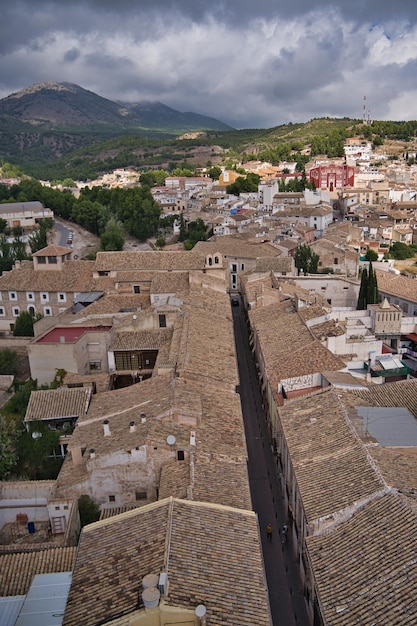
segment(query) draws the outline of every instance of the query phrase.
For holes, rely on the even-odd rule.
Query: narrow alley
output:
[[[245,314],[241,307],[240,298],[233,296],[234,300],[239,302],[239,306],[232,306],[235,341],[240,383],[239,387],[246,437],[248,456],[248,471],[253,507],[258,516],[262,542],[263,555],[270,600],[271,613],[274,626],[309,625],[305,602],[302,591],[298,565],[294,557],[289,538],[285,543],[281,543],[280,531],[287,522],[276,469],[273,452],[267,430],[253,355],[250,348]],[[266,527],[272,525],[272,541],[268,540]]]

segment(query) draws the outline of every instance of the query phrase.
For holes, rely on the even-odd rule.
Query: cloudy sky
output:
[[[157,100],[180,111],[190,111],[218,118],[237,128],[274,126],[288,122],[304,122],[314,117],[362,117],[366,95],[366,117],[398,120],[417,119],[417,0],[237,0],[42,0],[2,0],[0,19],[0,98],[36,83],[50,80],[75,83],[109,99],[123,101]]]

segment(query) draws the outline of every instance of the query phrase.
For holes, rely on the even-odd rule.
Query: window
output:
[[[241,270],[244,271],[245,267],[244,263],[242,263],[241,266]]]
[[[109,495],[109,502],[115,502],[116,498],[115,499],[115,495]]]
[[[34,316],[36,315],[36,311],[34,306],[31,305],[27,307],[27,311],[31,314],[30,315]]]
[[[89,364],[89,369],[92,370],[102,370],[101,361],[90,361]]]
[[[45,307],[44,306],[43,311],[44,316],[52,316],[52,311],[50,307]]]
[[[0,307],[0,316],[5,316],[5,311],[4,307]]]
[[[44,256],[38,256],[37,259],[38,264],[46,264],[46,257]]]
[[[209,266],[213,265],[212,264],[212,258],[210,257],[209,256],[208,261]]]
[[[20,311],[19,307],[12,307],[12,315],[15,317],[19,316]]]
[[[58,293],[58,300],[61,302],[66,302],[66,294],[61,292],[62,293]]]
[[[136,501],[145,500],[147,499],[147,492],[137,492],[136,491],[135,496]]]
[[[26,292],[26,297],[27,301],[34,301],[35,298],[34,293],[35,292]]]
[[[44,302],[49,302],[49,293],[47,292],[41,292],[41,300]]]
[[[48,258],[48,263],[51,264],[57,264],[57,257],[55,256],[51,256],[49,257]]]
[[[136,294],[139,294],[140,292],[140,287],[139,285],[135,285],[133,288],[133,292]]]
[[[232,272],[236,273],[237,271],[237,264],[232,264]]]
[[[219,257],[217,256],[214,257],[214,262],[215,264],[219,264]]]
[[[182,461],[185,459],[185,455],[183,450],[178,450],[177,453],[177,460]]]
[[[166,315],[164,314],[160,314],[159,317],[159,327],[161,328],[165,328],[166,326]]]
[[[14,301],[18,300],[17,299],[17,292],[15,291],[9,291],[9,300]]]

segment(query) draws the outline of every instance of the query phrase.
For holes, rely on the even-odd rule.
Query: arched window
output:
[[[219,257],[216,255],[214,258],[214,262],[215,264],[219,264]]]

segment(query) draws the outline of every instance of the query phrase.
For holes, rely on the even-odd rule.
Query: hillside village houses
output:
[[[384,246],[403,224],[415,233],[414,208],[401,206],[401,220],[394,201],[374,202],[360,203],[360,219],[339,221],[334,202],[342,206],[345,189],[322,190],[312,194],[263,194],[262,206],[254,206],[254,197],[242,198],[230,211],[231,197],[209,188],[184,191],[185,216],[221,217],[230,228],[233,216],[248,213],[250,219],[234,220],[235,236],[219,232],[210,241],[198,243],[192,251],[99,252],[95,261],[73,260],[71,248],[50,245],[0,277],[0,331],[7,336],[21,309],[42,314],[28,347],[31,376],[48,385],[60,369],[64,376],[61,387],[32,392],[24,422],[31,433],[39,419],[61,433],[59,454],[65,456],[57,480],[0,483],[0,597],[19,613],[38,575],[65,576],[62,610],[64,625],[201,623],[196,607],[204,605],[206,624],[271,625],[258,519],[252,508],[230,300],[239,293],[263,399],[263,408],[288,518],[290,543],[300,571],[306,605],[311,625],[412,624],[417,620],[416,517],[415,499],[417,458],[417,344],[415,279],[398,275],[391,263],[382,262]],[[357,311],[359,258],[375,240],[381,261],[375,264],[381,301]],[[321,269],[330,268],[334,273],[298,277],[293,260],[294,242],[304,243],[306,238],[320,255]],[[87,494],[100,505],[100,520],[80,532],[77,499]],[[26,544],[26,526],[36,513],[35,543]],[[381,226],[364,226],[369,210]],[[196,207],[205,193],[210,199],[199,213]]]

